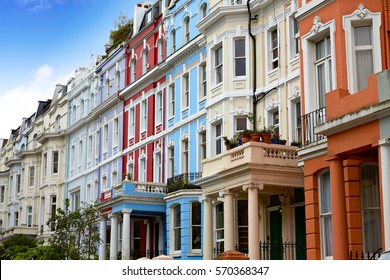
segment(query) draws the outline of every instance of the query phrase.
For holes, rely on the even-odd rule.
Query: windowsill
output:
[[[242,75],[244,76],[235,76],[233,77],[233,81],[242,80],[246,80],[247,79],[247,75]]]
[[[172,255],[173,258],[178,258],[182,256],[181,251],[175,251]]]
[[[192,256],[196,257],[199,256],[203,256],[202,252],[200,251],[189,251],[191,252],[187,253],[187,256]]]
[[[217,88],[222,86],[223,82],[222,80],[220,83],[213,85],[214,86],[210,89],[213,90]]]
[[[269,70],[267,74],[270,75],[271,75],[277,72],[278,70],[278,66],[277,68],[270,70]]]
[[[299,61],[299,54],[296,54],[295,57],[291,58],[289,62],[291,64]]]

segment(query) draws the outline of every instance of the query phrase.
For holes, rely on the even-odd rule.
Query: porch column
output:
[[[106,258],[106,227],[107,223],[106,218],[105,216],[101,216],[100,219],[100,237],[102,241],[99,245],[99,260],[105,260]]]
[[[123,216],[123,223],[122,246],[122,260],[129,260],[130,258],[130,215],[132,211],[131,209],[124,209],[126,210],[122,210]]]
[[[203,248],[203,259],[205,260],[209,260],[213,259],[213,234],[212,213],[212,200],[204,195],[200,198],[199,197],[199,202],[202,203],[203,201],[204,209],[204,215],[203,236],[203,241],[204,239]]]
[[[345,260],[349,259],[348,252],[348,237],[347,226],[346,209],[345,194],[344,183],[343,166],[342,159],[338,156],[332,156],[327,158],[330,162],[330,188],[331,198],[332,220],[332,251],[334,260]]]
[[[234,194],[230,191],[226,190],[222,192],[224,193],[220,193],[220,196],[223,195],[225,199],[224,202],[224,250],[226,251],[235,249],[234,242],[234,203],[233,205]]]
[[[259,225],[258,190],[263,190],[263,184],[257,184],[250,182],[242,186],[244,191],[248,190],[248,248],[249,250],[248,255],[251,260],[259,260]]]
[[[162,217],[159,217],[158,215],[157,219],[159,232],[158,246],[158,250],[157,255],[162,255],[164,254],[163,249],[163,226]]]
[[[148,220],[144,220],[144,224],[146,224],[146,249],[145,256],[148,258],[152,258],[152,256],[150,254],[150,221]]]
[[[117,254],[118,236],[117,227],[118,229],[117,215],[115,214],[111,214],[111,222],[110,241],[110,260],[116,260],[117,258]]]
[[[382,183],[381,181],[382,195],[382,212],[383,216],[382,220],[384,223],[384,238],[383,236],[385,250],[390,250],[390,176],[389,172],[390,168],[390,138],[386,138],[388,139],[383,139],[379,141],[380,149],[380,157],[381,175]]]

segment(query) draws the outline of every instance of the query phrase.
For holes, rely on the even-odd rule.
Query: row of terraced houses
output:
[[[348,259],[357,252],[381,252],[390,248],[390,0],[161,0],[143,2],[134,6],[133,35],[116,48],[108,48],[108,55],[89,66],[78,69],[66,84],[58,84],[51,99],[38,102],[37,110],[22,120],[20,127],[11,130],[9,139],[1,139],[0,172],[0,213],[1,241],[19,233],[47,242],[52,230],[46,223],[52,212],[64,206],[64,199],[69,197],[71,210],[79,209],[83,203],[97,202],[101,213],[99,259],[132,259],[168,255],[175,259],[212,259],[225,250],[238,250],[252,259]],[[260,129],[272,127],[275,142],[250,141],[229,149],[224,143],[224,135],[228,138],[248,129]]]

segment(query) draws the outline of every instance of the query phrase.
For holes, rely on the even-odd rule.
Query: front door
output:
[[[271,254],[271,259],[274,260],[282,260],[283,258],[282,229],[282,214],[279,210],[275,210],[270,212],[270,230]]]

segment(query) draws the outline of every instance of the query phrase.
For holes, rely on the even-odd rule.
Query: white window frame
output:
[[[194,253],[200,253],[201,251],[201,243],[202,245],[201,238],[201,203],[197,201],[194,201],[190,202],[190,241],[191,239],[190,247],[190,251]],[[197,206],[195,207],[199,207],[199,215],[195,215],[196,218],[199,218],[199,224],[195,223],[194,222],[194,215],[193,213],[195,205]],[[194,242],[198,243],[199,241],[199,248],[194,248]],[[195,236],[195,231],[199,231],[199,236]]]
[[[87,155],[89,163],[92,160],[93,156],[93,135],[89,135],[88,138],[88,155]]]
[[[224,237],[224,226],[220,228],[217,228],[217,218],[218,220],[217,211],[217,207],[223,206],[222,207],[222,222],[224,225],[224,204],[223,202],[219,202],[215,204],[213,208],[214,215],[214,247],[218,249],[220,247],[218,244],[222,243],[224,248],[224,238],[220,238],[219,236],[221,235]]]
[[[182,79],[182,100],[182,110],[183,110],[189,107],[190,89],[190,79],[188,71],[187,73],[183,74]]]
[[[31,206],[27,206],[26,209],[26,223],[27,227],[32,227],[33,225],[33,207]]]
[[[113,148],[118,147],[119,145],[119,119],[117,118],[115,118],[113,122]]]
[[[176,204],[171,207],[171,231],[172,235],[171,242],[171,254],[176,255],[182,254],[181,253],[182,245],[183,245],[181,241],[182,223],[181,218],[182,220],[181,213],[181,206],[180,204]],[[176,239],[178,235],[180,240],[179,244],[176,243]],[[180,218],[180,220],[178,223],[177,219],[177,214]]]
[[[170,84],[168,88],[168,94],[169,112],[169,118],[174,117],[175,115],[175,94],[176,96],[175,87],[175,82],[174,82]]]
[[[199,98],[200,100],[206,98],[207,94],[207,66],[205,62],[199,65],[199,73],[200,87],[199,94],[200,92]]]
[[[332,228],[329,229],[327,226],[325,219],[329,218],[329,216],[331,220],[332,218],[331,199],[330,180],[330,174],[329,170],[327,170],[318,175],[318,185],[319,205],[319,209],[320,229],[321,250],[322,258],[325,259],[333,259],[332,246],[332,238],[330,239],[324,237],[327,236],[326,232],[332,232]],[[324,174],[329,174],[329,186],[327,187],[329,191],[328,195],[329,197],[329,202],[330,212],[323,212],[322,205],[322,192],[321,188],[323,188],[323,184],[321,182],[321,178],[326,175]],[[330,221],[330,227],[332,227],[332,223]],[[326,244],[328,239],[330,244]],[[328,247],[329,252],[328,253],[326,247]]]
[[[244,115],[235,115],[234,118],[234,130],[236,133],[242,131],[246,129],[248,129],[248,120],[246,116]],[[243,129],[239,129],[238,122],[238,120],[244,120],[245,122],[245,127]]]
[[[295,16],[296,14],[297,13],[293,13],[289,18],[289,42],[290,46],[289,48],[290,56],[290,60],[298,59],[299,57],[299,43],[300,39],[299,32],[299,25],[298,21]]]
[[[106,123],[103,127],[103,135],[104,139],[103,144],[103,153],[107,153],[108,152],[109,136],[109,125],[107,124]]]
[[[52,154],[52,174],[58,174],[59,172],[59,151],[53,151]],[[57,157],[57,159],[54,158]],[[55,156],[56,155],[58,156]]]
[[[131,83],[135,81],[136,81],[136,60],[137,59],[133,58],[131,60]]]
[[[147,48],[146,47],[143,51],[142,60],[143,61],[142,68],[142,73],[144,74],[148,71],[149,67],[149,60],[148,55],[149,57],[149,52]]]
[[[154,182],[159,183],[163,182],[162,181],[162,154],[160,149],[158,150],[156,150],[154,154]]]
[[[80,187],[76,188],[78,189],[72,191],[70,194],[71,206],[71,210],[73,211],[77,211],[81,206],[81,198]]]
[[[234,76],[237,77],[242,77],[246,76],[246,41],[245,37],[238,37],[234,39]],[[243,44],[244,54],[237,54],[237,43],[239,42],[243,42]],[[237,74],[238,66],[238,61],[242,61],[240,60],[244,60],[243,69],[243,73],[239,74]]]
[[[222,43],[219,43],[214,49],[212,53],[213,55],[212,60],[213,58],[213,68],[214,80],[214,84],[217,85],[221,84],[223,81],[223,48]],[[219,52],[221,61],[219,61]]]
[[[42,165],[43,169],[43,175],[44,177],[47,176],[47,166],[48,162],[47,153],[44,153],[43,156],[43,165],[42,163],[43,167]]]
[[[205,129],[201,131],[200,131],[198,135],[199,151],[199,163],[198,170],[201,171],[203,170],[202,161],[202,160],[207,158],[207,133]]]
[[[335,51],[334,42],[335,26],[335,22],[336,21],[332,20],[324,24],[318,21],[314,24],[310,32],[306,34],[301,37],[301,42],[303,58],[303,67],[305,79],[304,80],[304,92],[308,92],[317,93],[317,84],[312,82],[316,80],[316,75],[314,66],[315,56],[315,43],[326,36],[330,36],[331,58],[331,81],[332,87],[330,90],[337,88],[336,72],[335,63]],[[308,113],[313,111],[319,109],[319,106],[317,94],[309,94],[305,100],[305,108],[304,112]]]
[[[183,40],[184,44],[188,43],[190,40],[190,17],[188,16],[186,16],[183,21],[183,33],[184,37]]]
[[[268,54],[269,52],[268,58],[269,56],[268,70],[269,72],[274,71],[279,68],[279,63],[280,65],[279,58],[279,32],[277,24],[276,26],[271,27],[268,31],[268,42],[269,40],[268,47]],[[274,38],[274,33],[276,36],[276,38]],[[276,57],[275,55],[276,52]]]
[[[145,154],[141,154],[141,156],[139,158],[139,177],[138,181],[142,182],[146,182],[147,180],[147,167],[146,156]]]
[[[211,124],[211,129],[212,145],[212,151],[211,151],[213,156],[221,154],[223,151],[223,145],[222,147],[223,141],[223,134],[224,136],[223,124],[222,119]],[[218,126],[220,126],[220,133],[218,136]],[[218,148],[219,146],[219,150]]]
[[[0,189],[0,203],[4,203],[5,201],[5,186],[1,186]]]
[[[174,145],[173,145],[169,147],[168,147],[167,151],[168,159],[168,164],[167,169],[168,178],[176,176],[175,175],[175,152]]]
[[[380,32],[381,22],[381,16],[380,12],[374,13],[370,11],[361,4],[353,13],[343,16],[343,27],[345,32],[346,48],[347,52],[346,53],[348,88],[351,93],[357,93],[357,82],[355,61],[354,32],[354,28],[355,26],[371,24],[372,40],[373,69],[373,74],[382,71],[381,44]]]
[[[128,138],[130,139],[134,137],[135,135],[135,108],[133,107],[129,109],[129,115],[128,113],[129,123]]]
[[[177,30],[173,29],[170,34],[170,46],[171,54],[173,54],[176,50],[176,31]]]
[[[141,133],[147,131],[147,124],[148,118],[147,113],[148,115],[148,110],[147,99],[143,99],[140,105],[140,112],[141,116],[140,117],[141,121],[140,130]]]
[[[156,124],[161,124],[163,119],[163,96],[162,91],[158,91],[156,94],[156,106],[155,104],[156,112]]]
[[[181,154],[182,152],[181,159],[181,174],[185,173],[189,173],[190,167],[189,168],[190,161],[189,156],[189,140],[187,136],[186,138],[182,139],[181,144]]]

